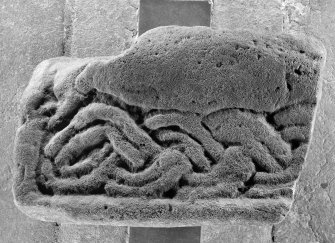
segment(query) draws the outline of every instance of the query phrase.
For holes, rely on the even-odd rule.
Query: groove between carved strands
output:
[[[315,104],[303,103],[288,106],[272,113],[268,112],[259,113],[252,110],[234,108],[218,110],[208,115],[172,110],[147,109],[130,105],[115,96],[94,90],[84,96],[74,90],[58,108],[54,104],[58,101],[51,89],[47,89],[44,97],[24,121],[25,125],[30,122],[43,119],[46,132],[40,142],[40,157],[36,172],[37,186],[42,193],[50,195],[59,194],[105,194],[112,197],[130,197],[173,198],[181,200],[193,200],[198,198],[237,197],[265,198],[292,197],[292,192],[289,188],[298,175],[306,153],[313,111]]]

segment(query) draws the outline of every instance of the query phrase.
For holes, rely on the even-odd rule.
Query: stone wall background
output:
[[[63,55],[80,57],[118,54],[130,46],[137,34],[137,17],[139,0],[42,0],[35,1],[20,0],[1,0],[0,8],[0,135],[0,242],[46,243],[85,242],[128,242],[128,227],[73,225],[62,225],[38,221],[29,218],[15,208],[11,191],[13,168],[13,143],[18,121],[18,102],[35,66],[44,59]],[[335,89],[335,1],[331,0],[211,0],[213,10],[211,24],[213,28],[247,28],[252,30],[276,33],[283,31],[298,31],[312,34],[322,39],[326,46],[328,54],[323,83],[323,94],[318,108],[311,148],[307,156],[303,172],[298,182],[294,205],[288,217],[279,225],[257,225],[231,224],[202,227],[202,242],[321,242],[335,242]]]

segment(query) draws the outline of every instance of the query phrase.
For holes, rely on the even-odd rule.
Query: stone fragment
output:
[[[206,27],[182,27],[170,26],[156,28],[143,34],[132,47],[119,56],[78,59],[62,57],[44,61],[36,69],[21,101],[21,125],[17,131],[15,157],[18,172],[15,179],[14,192],[17,205],[29,215],[45,220],[57,220],[61,222],[121,225],[153,226],[208,224],[233,220],[276,222],[281,221],[289,209],[293,193],[293,185],[299,174],[308,148],[309,139],[298,132],[283,139],[281,132],[290,127],[303,127],[309,131],[313,122],[313,111],[318,100],[319,80],[325,56],[322,45],[315,39],[289,35],[263,36],[244,31],[215,31]]]

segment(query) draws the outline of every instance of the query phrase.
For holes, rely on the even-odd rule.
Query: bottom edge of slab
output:
[[[273,199],[229,199],[225,198],[206,200],[196,200],[192,202],[185,202],[172,199],[154,199],[132,198],[112,198],[100,195],[78,196],[74,195],[60,196],[30,195],[30,201],[23,202],[16,199],[15,203],[22,212],[31,217],[39,220],[57,222],[65,224],[84,224],[103,225],[153,227],[173,227],[203,225],[220,224],[238,222],[247,222],[251,224],[268,223],[277,223],[283,220],[291,206],[292,200],[287,198]]]

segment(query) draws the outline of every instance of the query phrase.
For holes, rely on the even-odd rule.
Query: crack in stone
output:
[[[319,237],[317,232],[312,222],[313,222],[313,219],[312,214],[309,214],[310,218],[308,222],[308,225],[312,232],[315,239],[318,240],[319,240]]]
[[[127,31],[132,32],[132,38],[136,37],[138,33],[136,29],[134,28],[129,28],[125,26],[126,27],[124,27]]]

